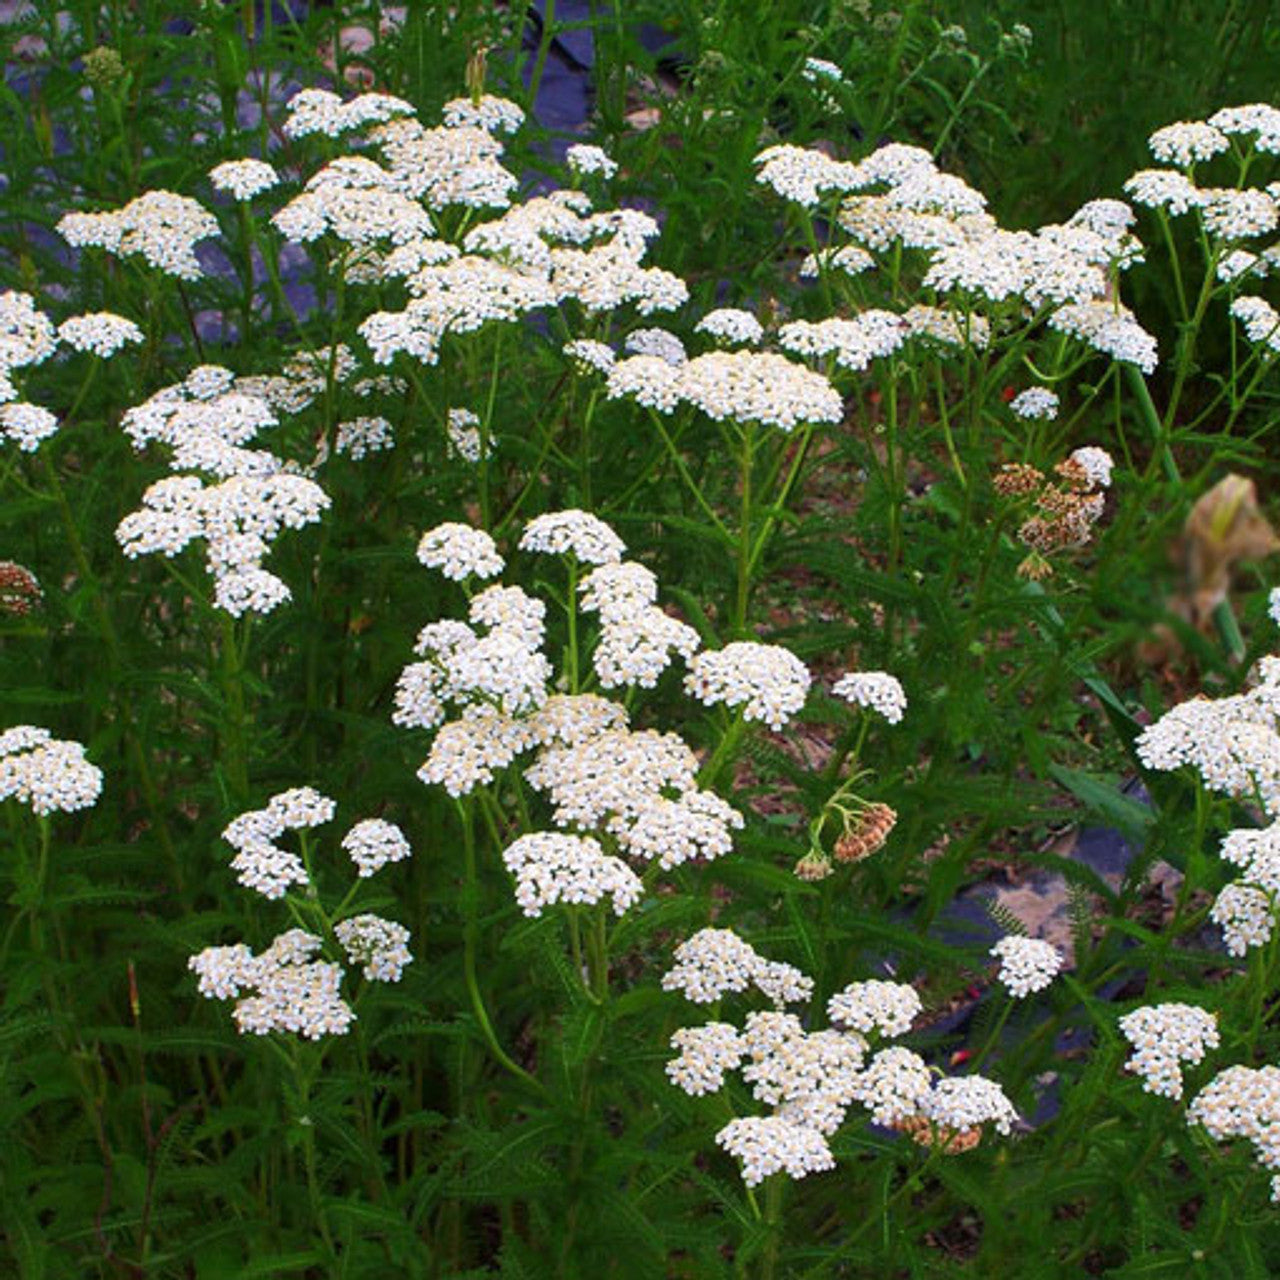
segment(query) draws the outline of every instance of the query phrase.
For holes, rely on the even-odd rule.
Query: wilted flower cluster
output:
[[[1087,543],[1105,508],[1104,490],[1109,487],[1114,464],[1109,454],[1097,446],[1080,447],[1055,467],[1056,484],[1035,467],[1025,463],[1007,464],[998,471],[992,483],[998,494],[1022,503],[1029,503],[1033,511],[1018,528],[1018,539],[1030,548],[1030,553],[1019,569],[1020,574],[1032,578],[1045,577],[1054,570],[1048,557],[1068,549],[1079,547]]]
[[[27,725],[19,725],[0,732],[0,802],[12,798],[42,816],[55,812],[70,812],[94,806],[101,792],[103,781],[102,771],[87,760],[84,747],[76,742],[54,738],[45,728]]]

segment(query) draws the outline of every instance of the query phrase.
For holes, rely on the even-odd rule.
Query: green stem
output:
[[[476,958],[479,929],[478,911],[479,903],[479,888],[474,833],[470,808],[460,800],[456,802],[463,829],[466,878],[464,897],[465,923],[464,940],[464,975],[473,1011],[483,1036],[494,1058],[515,1078],[541,1097],[547,1098],[547,1090],[540,1081],[512,1059],[501,1046],[490,1020],[477,979]]]

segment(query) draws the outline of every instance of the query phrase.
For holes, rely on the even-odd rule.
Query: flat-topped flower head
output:
[[[18,446],[23,452],[34,452],[44,440],[55,434],[59,425],[56,415],[43,407],[24,402],[11,402],[0,406],[0,433]]]
[[[1215,1013],[1181,1002],[1168,1002],[1157,1005],[1139,1007],[1119,1019],[1119,1028],[1134,1050],[1125,1069],[1142,1077],[1144,1091],[1179,1100],[1183,1093],[1182,1063],[1196,1064],[1202,1061],[1208,1049],[1217,1048],[1220,1042]]]
[[[759,320],[750,311],[734,308],[720,308],[707,313],[695,327],[695,332],[703,333],[727,343],[733,343],[752,346],[757,345],[763,338],[764,330]]]
[[[679,368],[678,396],[714,419],[774,426],[787,433],[802,423],[838,423],[844,414],[841,396],[824,376],[776,353],[745,351],[715,351],[698,356]]]
[[[458,522],[446,522],[425,533],[418,544],[417,557],[424,565],[438,569],[446,578],[457,581],[472,577],[487,579],[502,572],[504,563],[491,536],[486,532]]]
[[[1221,928],[1228,954],[1242,958],[1252,948],[1265,946],[1271,939],[1276,919],[1276,908],[1272,895],[1262,888],[1250,883],[1238,881],[1226,885],[1219,893],[1210,912],[1210,919]]]
[[[230,195],[238,202],[247,202],[257,195],[278,185],[279,177],[274,168],[267,162],[252,157],[220,163],[209,172],[210,181],[215,189]]]
[[[930,1091],[933,1077],[926,1063],[913,1051],[896,1046],[880,1050],[875,1054],[854,1084],[853,1098],[866,1107],[877,1124],[891,1126],[918,1114],[920,1101]]]
[[[545,554],[573,554],[580,563],[598,565],[619,562],[626,550],[622,540],[606,523],[590,513],[579,509],[568,509],[537,516],[526,525],[519,544],[520,549]]]
[[[103,311],[72,316],[58,326],[58,338],[78,352],[88,352],[103,358],[108,358],[130,343],[142,343],[144,335],[141,330],[133,321],[110,312]]]
[[[1230,147],[1230,140],[1222,130],[1209,123],[1194,121],[1174,123],[1156,130],[1148,139],[1149,148],[1157,160],[1186,169],[1198,162],[1210,160]]]
[[[812,995],[813,981],[792,966],[767,960],[731,930],[709,927],[701,930],[679,945],[674,952],[675,963],[661,981],[665,991],[678,991],[693,1003],[711,1003],[730,993],[742,993],[754,986],[778,1005],[808,1000]]]
[[[1010,935],[997,942],[989,953],[1001,960],[999,979],[1016,999],[1046,988],[1063,966],[1064,958],[1057,948],[1043,940],[1014,935]]]
[[[578,176],[598,175],[607,180],[615,175],[618,169],[617,163],[600,147],[588,144],[573,144],[566,151],[566,162],[570,170]]]
[[[923,1007],[916,989],[908,984],[873,979],[852,983],[828,1001],[828,1015],[834,1025],[864,1032],[875,1032],[890,1037],[906,1034]]]
[[[240,1034],[265,1035],[278,1032],[298,1035],[315,1041],[326,1035],[345,1035],[356,1015],[339,993],[343,971],[339,965],[312,958],[322,949],[321,939],[298,928],[279,935],[259,957],[243,944],[208,948],[189,959],[188,967],[199,976],[199,993],[210,999],[235,999],[246,991],[254,993],[239,999],[233,1015]]]
[[[1175,170],[1147,169],[1133,173],[1124,183],[1124,190],[1135,203],[1146,207],[1164,210],[1169,216],[1179,216],[1203,204],[1203,195],[1184,174]]]
[[[1010,403],[1010,409],[1017,416],[1026,420],[1051,420],[1057,416],[1060,405],[1059,397],[1046,387],[1031,387],[1018,394]]]
[[[414,959],[408,948],[410,933],[404,926],[376,915],[367,913],[341,920],[334,928],[335,937],[350,961],[363,966],[364,977],[370,981],[399,982],[405,966]]]
[[[850,672],[840,677],[832,689],[833,694],[854,705],[872,710],[884,717],[890,724],[898,724],[903,718],[907,705],[907,699],[901,684],[896,677],[884,672]]]
[[[490,133],[515,133],[521,126],[526,118],[523,109],[515,102],[495,95],[485,94],[478,98],[464,97],[453,99],[445,103],[442,109],[442,121],[448,128],[469,127],[481,128]]]
[[[0,733],[0,802],[12,798],[42,816],[55,812],[72,812],[94,806],[102,792],[103,772],[87,760],[84,746],[74,741],[54,739],[48,731],[36,726],[19,725]]]
[[[834,1168],[835,1161],[824,1137],[817,1129],[796,1123],[778,1116],[735,1118],[715,1135],[717,1144],[741,1162],[744,1184],[754,1187],[771,1175],[780,1171],[795,1179]]]
[[[1019,1119],[1017,1112],[998,1083],[978,1075],[937,1079],[929,1092],[919,1099],[919,1113],[934,1124],[964,1134],[990,1122],[1001,1135],[1008,1136]]]
[[[593,905],[609,898],[615,914],[620,916],[640,899],[643,892],[641,881],[620,859],[606,854],[595,839],[560,833],[534,833],[520,837],[505,850],[502,856],[507,869],[517,878],[516,898],[525,916],[538,917],[547,906],[558,903]]]
[[[803,705],[811,682],[811,675],[801,660],[782,647],[748,641],[733,642],[719,650],[705,650],[689,660],[685,691],[706,705],[724,704],[732,708],[741,708],[745,720],[763,722],[776,731],[781,729]]]
[[[717,1091],[724,1085],[725,1071],[737,1069],[742,1059],[743,1047],[737,1028],[722,1022],[712,1022],[702,1026],[677,1030],[671,1037],[671,1047],[680,1051],[678,1056],[666,1064],[666,1073],[673,1084],[691,1096],[701,1096]]]
[[[342,839],[341,846],[349,855],[356,866],[358,876],[362,878],[370,877],[387,864],[401,861],[410,858],[412,851],[407,839],[399,827],[382,819],[366,819],[353,826]]]

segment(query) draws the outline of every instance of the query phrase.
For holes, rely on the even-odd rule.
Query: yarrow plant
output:
[[[683,51],[678,87],[641,75],[631,13],[589,23],[467,1],[444,7],[207,7],[93,28],[83,13],[21,6],[1,24],[16,107],[5,137],[12,277],[0,299],[0,660],[16,723],[0,734],[0,805],[10,846],[0,942],[5,1038],[2,1232],[23,1274],[300,1268],[318,1274],[877,1274],[949,1260],[982,1273],[1179,1268],[1209,1257],[1233,1276],[1276,1270],[1265,1189],[1219,1144],[1240,1139],[1276,1186],[1277,736],[1269,496],[1280,110],[1178,105],[1132,176],[1053,207],[1059,186],[1011,130],[1052,65],[1021,73],[1040,29],[959,24],[929,6],[819,5],[800,27],[766,5],[748,22],[654,14]],[[593,117],[547,134],[545,88],[573,80],[590,41]],[[1179,580],[1159,660],[1147,660],[1162,575]],[[1250,470],[1207,517],[1196,490],[1226,466]],[[1123,853],[1090,830],[1074,846],[1057,821],[1123,828]],[[1163,545],[1190,506],[1172,574]]]

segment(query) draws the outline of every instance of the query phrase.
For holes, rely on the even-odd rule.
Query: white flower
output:
[[[791,966],[766,960],[747,943],[729,929],[704,928],[679,945],[674,952],[675,965],[661,979],[665,991],[679,991],[693,1003],[712,1003],[726,994],[746,992],[753,985],[777,1004],[808,1000],[812,995],[813,981]]]
[[[935,1080],[932,1089],[919,1100],[919,1113],[935,1124],[966,1133],[988,1122],[992,1122],[998,1132],[1007,1136],[1018,1119],[1016,1111],[998,1083],[977,1075]]]
[[[1157,1005],[1140,1007],[1119,1019],[1120,1030],[1135,1051],[1126,1064],[1126,1070],[1142,1076],[1145,1091],[1176,1099],[1182,1098],[1183,1088],[1180,1063],[1201,1063],[1208,1048],[1218,1048],[1219,1042],[1215,1013],[1176,1001]]]
[[[932,1077],[928,1067],[916,1053],[901,1047],[890,1047],[877,1052],[855,1082],[852,1098],[866,1106],[877,1124],[890,1126],[917,1114],[921,1100],[931,1089]]]
[[[527,524],[519,543],[520,549],[545,554],[573,554],[580,563],[599,565],[619,561],[626,549],[624,543],[610,527],[594,515],[578,509],[569,509],[537,516]]]
[[[1119,361],[1136,364],[1145,374],[1153,372],[1157,364],[1156,340],[1139,326],[1127,310],[1107,302],[1089,302],[1061,306],[1048,320],[1049,327],[1077,338],[1099,352]]]
[[[632,331],[627,337],[624,346],[626,351],[635,355],[653,356],[673,366],[679,366],[687,362],[687,355],[682,342],[673,334],[661,328],[643,328]]]
[[[905,692],[896,677],[884,672],[849,672],[840,677],[832,689],[833,694],[854,705],[865,707],[876,712],[893,724],[901,723],[908,703]]]
[[[54,739],[47,730],[34,726],[20,725],[0,733],[0,802],[13,798],[42,816],[55,812],[72,812],[93,806],[101,795],[103,772],[86,759],[84,746],[73,741]]]
[[[775,1116],[734,1119],[716,1134],[717,1144],[741,1161],[743,1180],[748,1187],[755,1186],[772,1174],[783,1170],[794,1179],[834,1168],[835,1162],[824,1137],[818,1130]]]
[[[745,720],[762,721],[775,731],[781,729],[803,705],[811,682],[810,673],[801,660],[782,647],[740,640],[720,649],[703,651],[689,660],[685,686],[687,692],[705,705],[725,704],[730,707],[741,707]]]
[[[707,313],[694,328],[696,332],[705,333],[726,342],[755,345],[761,341],[764,331],[758,319],[748,311],[734,308],[720,308]]]
[[[752,984],[763,960],[749,944],[728,929],[704,928],[679,945],[674,952],[675,965],[661,978],[664,991],[679,991],[693,1003],[712,1003],[728,993],[745,992]]]
[[[110,357],[128,343],[141,343],[144,336],[140,328],[132,321],[110,312],[103,311],[75,316],[64,321],[58,328],[58,338],[79,352],[90,352],[102,358]]]
[[[468,126],[481,128],[491,133],[515,133],[524,122],[525,114],[522,108],[514,102],[497,96],[485,94],[478,99],[468,97],[449,100],[442,109],[442,119],[445,125],[451,128]]]
[[[362,878],[370,877],[387,864],[402,861],[411,856],[412,851],[406,838],[399,827],[382,819],[366,819],[353,826],[342,839],[341,846],[349,855],[356,866],[358,876]]]
[[[1060,405],[1059,397],[1052,391],[1044,387],[1031,387],[1016,395],[1010,403],[1010,409],[1018,417],[1031,420],[1051,420],[1057,416]]]
[[[1154,158],[1185,168],[1226,151],[1230,144],[1227,135],[1212,124],[1197,121],[1175,123],[1156,130],[1147,141]]]
[[[460,581],[472,576],[482,579],[490,578],[502,572],[505,564],[488,532],[455,522],[446,522],[425,533],[418,544],[417,557],[426,566],[436,568],[448,579]]]
[[[566,342],[562,350],[569,358],[591,370],[601,373],[608,373],[616,363],[616,353],[606,344],[595,340],[582,339]]]
[[[407,947],[410,936],[409,930],[399,924],[368,913],[341,920],[334,928],[335,937],[352,963],[363,965],[363,976],[370,981],[395,982],[400,980],[405,965],[411,962],[413,958]]]
[[[594,905],[607,897],[611,899],[614,912],[619,916],[638,901],[644,891],[640,879],[619,859],[605,854],[597,841],[591,838],[558,833],[533,833],[519,838],[503,852],[503,862],[517,879],[516,899],[526,917],[538,917],[546,906],[558,903]]]
[[[843,415],[843,403],[838,392],[824,376],[774,353],[743,351],[716,351],[697,356],[678,369],[678,396],[717,421],[756,422],[788,432],[801,423],[838,423]],[[610,395],[614,395],[611,376]]]
[[[1152,208],[1164,209],[1172,216],[1178,216],[1200,206],[1203,202],[1203,195],[1185,175],[1175,170],[1148,169],[1135,172],[1124,184],[1124,190],[1136,203]]]
[[[338,423],[334,450],[339,454],[347,454],[354,460],[359,461],[370,453],[393,449],[395,444],[393,430],[389,420],[379,416],[364,416]]]
[[[1227,950],[1232,956],[1243,957],[1250,948],[1267,945],[1271,937],[1275,921],[1276,909],[1271,895],[1257,886],[1242,882],[1233,882],[1224,887],[1218,895],[1209,917],[1222,929]]]
[[[599,174],[606,179],[612,178],[616,173],[619,165],[602,149],[597,146],[585,144],[573,144],[566,151],[566,161],[571,171],[581,176]]]
[[[891,1037],[906,1034],[923,1007],[917,991],[909,984],[873,980],[851,983],[829,1000],[827,1010],[833,1024],[864,1032],[876,1031]]]
[[[248,158],[224,162],[214,167],[209,173],[210,180],[215,189],[231,194],[234,199],[243,202],[279,184],[279,178],[274,168],[269,163],[256,159]]]
[[[743,1050],[737,1030],[730,1023],[712,1022],[699,1027],[678,1029],[671,1037],[671,1048],[680,1050],[679,1056],[666,1063],[666,1073],[673,1084],[692,1096],[700,1096],[717,1091],[724,1085],[724,1072],[739,1067]]]
[[[1016,999],[1046,988],[1062,967],[1064,960],[1060,952],[1048,942],[1038,939],[1011,935],[1003,938],[992,947],[990,953],[1001,960],[999,978]]]
[[[11,402],[0,406],[0,431],[26,452],[34,452],[41,442],[56,433],[59,424],[56,416],[45,408],[24,402]]]
[[[208,948],[189,959],[188,967],[198,975],[200,993],[208,998],[230,999],[247,990],[257,993],[239,1000],[233,1015],[241,1034],[265,1035],[274,1032],[294,1033],[315,1041],[325,1035],[345,1035],[356,1015],[339,993],[343,972],[340,966],[310,958],[322,947],[321,939],[298,928],[278,936],[264,953],[256,958],[245,944]]]
[[[656,861],[665,870],[695,858],[711,860],[731,852],[733,841],[731,830],[744,827],[743,816],[714,793],[692,790],[673,800],[656,793],[634,817],[617,820],[609,825],[622,847],[629,854]]]
[[[1074,450],[1070,456],[1070,461],[1080,468],[1092,486],[1096,488],[1106,488],[1110,486],[1114,462],[1110,454],[1105,450],[1096,446],[1084,446]]]
[[[287,584],[276,575],[256,565],[231,568],[215,578],[214,605],[236,618],[247,612],[266,614],[293,597]]]

